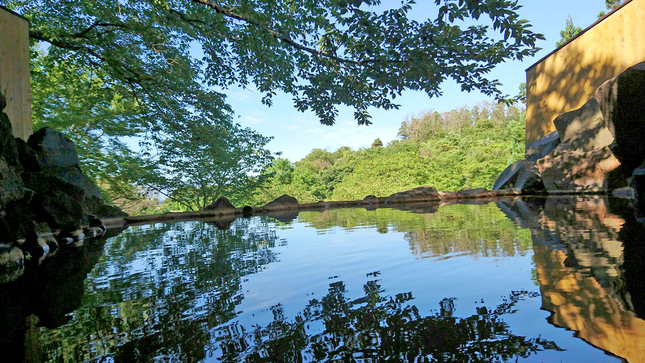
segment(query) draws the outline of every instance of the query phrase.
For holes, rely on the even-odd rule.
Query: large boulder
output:
[[[534,162],[526,160],[520,160],[508,166],[500,175],[495,182],[492,189],[494,191],[502,189],[519,189],[526,193],[531,193],[543,191],[545,188],[541,178],[539,170]]]
[[[49,127],[44,127],[37,131],[29,137],[28,142],[29,146],[35,150],[40,164],[42,168],[53,167],[79,166],[79,161],[75,146],[71,140],[61,133]]]
[[[272,209],[295,209],[299,207],[299,204],[296,198],[290,196],[286,194],[284,194],[273,201],[266,204],[261,208]]]
[[[204,210],[212,210],[227,211],[231,211],[235,210],[235,206],[226,198],[225,197],[221,197],[209,205],[204,208]]]
[[[536,162],[537,160],[542,158],[547,155],[559,145],[560,141],[559,132],[556,130],[548,135],[536,141],[529,146],[526,151],[525,155],[525,159],[528,161]]]
[[[440,195],[434,187],[426,186],[415,188],[410,190],[393,194],[386,200],[386,204],[398,203],[413,202],[440,201],[441,199]]]
[[[83,173],[79,165],[74,165],[72,166],[54,166],[43,169],[49,174],[54,175],[64,181],[72,184],[84,190],[86,196],[91,196],[103,199],[98,188],[90,178]]]
[[[38,161],[38,157],[35,151],[27,143],[27,142],[19,138],[15,138],[15,143],[17,147],[18,153],[19,161],[24,171],[29,172],[37,172],[41,171],[40,163]]]
[[[18,155],[18,151],[14,139],[11,122],[5,113],[0,112],[0,155],[3,156],[8,163],[13,166],[19,166]]]
[[[633,170],[639,166],[645,159],[645,129],[644,125],[645,121],[645,61],[627,69],[619,75],[605,82],[596,90],[595,97],[599,104],[607,127],[616,140],[616,146],[612,148],[616,157],[621,163],[626,177],[630,176]]]
[[[608,173],[619,167],[620,163],[609,148],[606,146],[602,148],[590,151],[582,151],[572,150],[564,152],[553,153],[539,160],[537,164],[544,186],[549,190],[564,190],[577,191],[606,190],[609,185],[609,177]]]
[[[31,149],[35,154],[40,168],[46,173],[54,175],[64,181],[72,184],[84,190],[86,196],[94,196],[98,198],[102,198],[99,190],[92,180],[83,173],[80,167],[78,156],[75,146],[71,140],[61,133],[48,127],[44,127],[31,135],[27,143],[27,147],[20,147],[25,150],[21,155],[21,159],[25,159],[30,164],[29,171],[38,171],[30,165],[33,161]]]
[[[24,186],[18,167],[8,163],[4,157],[0,155],[0,206],[4,206],[11,202],[16,201],[22,198],[24,194]]]
[[[571,149],[584,152],[598,149],[611,144],[614,139],[612,134],[606,126],[598,102],[593,98],[579,109],[562,114],[553,121],[558,132],[561,143],[569,145]]]
[[[83,211],[87,214],[96,216],[96,218],[105,218],[126,217],[129,215],[117,207],[105,204],[102,198],[95,196],[87,196],[82,203]]]
[[[56,229],[72,227],[77,227],[85,223],[87,219],[83,210],[83,204],[85,200],[85,192],[77,186],[70,183],[66,182],[55,176],[44,172],[37,173],[23,173],[22,176],[27,188],[34,190],[35,194],[31,202],[31,209],[35,213],[37,221],[47,222],[52,229]]]

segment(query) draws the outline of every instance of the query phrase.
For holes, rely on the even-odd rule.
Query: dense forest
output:
[[[431,185],[439,190],[452,191],[480,187],[491,188],[496,178],[510,163],[524,158],[524,106],[506,106],[500,103],[482,102],[474,106],[466,106],[444,113],[426,112],[416,116],[411,116],[402,122],[399,131],[399,138],[384,146],[378,138],[370,147],[354,150],[346,146],[334,151],[314,149],[304,159],[294,162],[281,158],[276,159],[255,176],[256,186],[237,195],[232,191],[227,196],[235,206],[247,205],[260,206],[286,193],[295,197],[300,203],[340,200],[353,200],[362,199],[367,195],[385,196],[423,185]],[[185,206],[168,199],[160,205],[155,198],[149,196],[138,200],[118,199],[113,201],[131,214],[156,213],[172,210],[186,210]]]

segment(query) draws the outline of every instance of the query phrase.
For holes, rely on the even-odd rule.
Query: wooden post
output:
[[[14,136],[27,140],[32,131],[30,84],[29,23],[25,18],[0,6],[0,92],[6,97],[7,105],[4,111],[8,116],[12,125]]]

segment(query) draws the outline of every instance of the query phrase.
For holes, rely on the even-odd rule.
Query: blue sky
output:
[[[358,126],[353,118],[353,110],[345,108],[341,110],[335,126],[322,126],[312,112],[298,112],[294,107],[290,96],[282,94],[277,95],[271,108],[260,103],[262,95],[251,90],[235,89],[228,90],[228,101],[232,106],[241,125],[251,128],[266,136],[273,136],[274,140],[267,147],[274,152],[282,152],[282,156],[293,162],[302,159],[314,148],[335,150],[342,146],[348,146],[354,149],[369,146],[377,137],[386,143],[396,138],[401,122],[408,116],[431,110],[443,112],[465,105],[472,105],[490,98],[478,92],[464,93],[455,82],[445,82],[442,86],[443,96],[431,99],[423,92],[407,92],[395,100],[402,106],[397,110],[370,110],[373,124],[369,126]],[[534,57],[521,61],[508,62],[499,66],[490,74],[490,78],[498,79],[503,85],[502,90],[505,94],[516,95],[521,82],[525,80],[525,69],[553,50],[560,37],[559,32],[564,28],[567,17],[571,14],[574,24],[584,28],[596,21],[598,13],[606,8],[604,0],[521,0],[520,16],[533,24],[533,31],[544,34],[547,40],[537,43],[543,49]],[[435,10],[434,1],[419,0],[413,11],[416,17],[428,16]],[[392,1],[394,7],[400,1]],[[382,1],[387,6],[388,0]]]

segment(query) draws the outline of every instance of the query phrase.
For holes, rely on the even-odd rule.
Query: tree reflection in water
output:
[[[485,362],[503,361],[528,356],[541,350],[560,349],[554,342],[538,338],[528,338],[512,334],[507,324],[500,317],[512,313],[517,302],[526,297],[534,297],[540,294],[525,292],[513,292],[495,309],[477,308],[477,314],[463,318],[455,317],[455,299],[447,298],[440,301],[439,310],[423,317],[416,305],[406,304],[413,299],[412,293],[404,293],[391,297],[383,294],[384,290],[376,279],[364,285],[365,296],[351,301],[347,296],[343,281],[330,284],[329,292],[320,300],[311,300],[304,310],[292,320],[286,318],[282,306],[278,305],[272,307],[273,321],[265,326],[257,326],[252,330],[233,324],[218,329],[217,339],[222,351],[222,360],[229,362],[279,362],[334,361]]]

